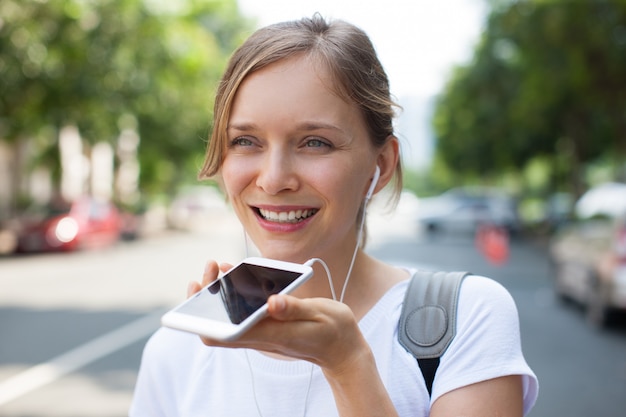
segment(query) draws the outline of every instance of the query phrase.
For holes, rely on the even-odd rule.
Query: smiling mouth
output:
[[[268,221],[280,223],[297,223],[302,221],[316,214],[318,210],[316,209],[310,209],[276,212],[258,208],[257,210],[260,216],[264,219]]]

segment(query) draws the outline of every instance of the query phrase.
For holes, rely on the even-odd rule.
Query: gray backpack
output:
[[[400,344],[415,356],[424,377],[429,395],[432,395],[432,387],[436,371],[439,365],[440,358],[448,347],[456,333],[456,326],[457,306],[459,290],[463,279],[470,274],[466,272],[448,272],[424,271],[420,270],[416,272],[412,278],[406,293],[398,326],[398,336]]]

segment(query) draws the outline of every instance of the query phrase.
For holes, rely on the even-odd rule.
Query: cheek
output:
[[[224,189],[231,201],[239,195],[245,188],[249,184],[252,177],[252,173],[249,165],[238,163],[236,159],[230,158],[226,158],[223,163],[220,171],[222,178]]]
[[[361,203],[361,188],[362,182],[355,179],[348,173],[337,175],[338,174],[331,175],[329,169],[327,178],[322,181],[318,182],[318,188],[326,197],[331,204],[334,205],[339,212],[344,213],[342,216],[355,216]]]

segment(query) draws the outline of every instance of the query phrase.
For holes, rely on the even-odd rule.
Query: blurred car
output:
[[[421,226],[429,232],[446,232],[474,234],[481,226],[486,225],[496,226],[507,230],[511,235],[520,231],[520,225],[516,200],[499,189],[484,187],[462,187],[452,189],[438,196],[419,199],[418,220]]]
[[[563,226],[552,238],[550,244],[550,256],[554,268],[555,290],[558,296],[565,300],[572,300],[585,307],[589,322],[601,326],[609,324],[615,313],[621,310],[626,312],[626,184],[608,183],[591,189],[575,203],[575,220]]]
[[[118,209],[112,203],[98,200],[88,197],[84,197],[70,203],[58,201],[45,206],[31,207],[20,217],[16,231],[17,237],[17,252],[70,251],[85,248],[99,248],[111,245],[119,240],[122,223]]]

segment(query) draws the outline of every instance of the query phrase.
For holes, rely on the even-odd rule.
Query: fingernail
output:
[[[274,306],[276,311],[283,311],[286,307],[286,303],[283,297],[277,296],[275,296],[274,299]]]

